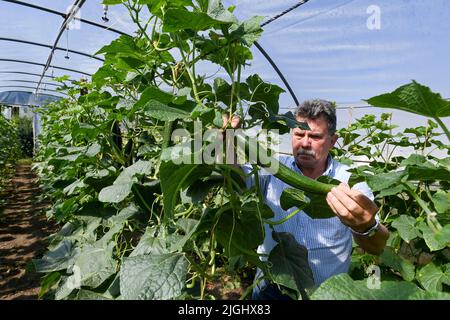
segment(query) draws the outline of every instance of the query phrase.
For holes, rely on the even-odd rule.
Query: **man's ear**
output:
[[[333,134],[333,136],[331,138],[332,146],[334,146],[337,141],[339,137],[337,134]]]

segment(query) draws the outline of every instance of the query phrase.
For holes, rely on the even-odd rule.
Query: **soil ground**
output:
[[[9,189],[3,194],[7,200],[4,210],[0,215],[0,299],[10,300],[15,299],[37,299],[40,285],[41,274],[26,271],[27,264],[34,258],[41,257],[46,250],[46,238],[56,230],[54,226],[42,213],[49,205],[44,203],[37,203],[36,198],[40,193],[35,176],[32,172],[30,164],[18,164],[14,178],[13,176]]]

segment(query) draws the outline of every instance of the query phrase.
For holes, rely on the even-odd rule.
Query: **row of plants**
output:
[[[15,162],[19,159],[21,154],[20,149],[20,143],[18,135],[18,131],[17,127],[0,112],[0,212],[6,201],[5,189],[11,176],[15,173]]]
[[[264,224],[274,225],[282,221],[272,221],[273,214],[260,195],[258,182],[250,189],[245,183],[252,175],[257,182],[259,169],[267,164],[260,160],[253,164],[253,171],[246,175],[239,167],[222,163],[179,163],[178,150],[171,137],[175,129],[183,129],[188,132],[187,145],[209,128],[225,129],[223,114],[240,114],[244,128],[276,129],[285,134],[293,127],[301,126],[290,113],[280,115],[278,100],[283,90],[278,86],[264,82],[258,75],[245,75],[252,58],[250,48],[262,33],[260,16],[239,23],[233,13],[234,7],[226,8],[218,0],[136,1],[104,0],[104,4],[126,6],[137,29],[135,36],[121,36],[97,52],[105,55],[105,62],[93,76],[91,82],[74,82],[68,85],[65,77],[59,79],[68,97],[41,109],[43,132],[40,137],[40,148],[35,166],[43,189],[54,205],[46,214],[61,224],[61,230],[50,238],[49,253],[33,263],[36,271],[44,273],[40,295],[58,299],[198,299],[217,298],[206,290],[222,273],[232,277],[253,272],[257,266],[264,272],[264,277],[286,287],[295,298],[321,298],[321,289],[315,288],[307,260],[307,251],[288,234],[274,234],[278,244],[268,257],[262,258],[255,250],[264,238]],[[282,206],[286,209],[298,207],[317,219],[333,216],[330,209],[320,204],[334,181],[311,181],[282,167],[275,175],[293,186],[282,195]],[[369,168],[355,170],[354,181],[365,179],[376,192],[391,188],[382,181],[372,181],[378,176]],[[431,215],[427,222],[436,237],[446,230],[445,223]],[[398,179],[409,188],[420,176],[407,172]],[[188,159],[211,147],[212,141],[205,139]],[[251,290],[251,285],[241,296],[246,299]],[[436,210],[432,203],[424,199],[430,210]],[[414,192],[417,197],[426,197],[421,193]],[[432,198],[437,191],[429,189]],[[441,170],[448,170],[444,161]],[[387,174],[392,173],[391,168],[385,168]],[[420,294],[426,291],[415,287]],[[247,144],[247,151],[255,147]],[[226,74],[224,79],[216,74]]]
[[[14,117],[12,120],[13,124],[17,129],[17,135],[19,140],[19,144],[21,153],[21,157],[24,158],[29,159],[33,157],[34,145],[34,141],[33,128],[32,119],[27,117]]]

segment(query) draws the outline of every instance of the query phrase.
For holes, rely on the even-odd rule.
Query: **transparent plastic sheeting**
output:
[[[0,104],[6,105],[23,106],[42,106],[59,99],[59,97],[53,95],[41,94],[34,95],[33,93],[21,91],[0,91]]]
[[[450,20],[447,16],[450,11],[450,2],[446,0],[425,1],[421,0],[311,0],[265,27],[265,31],[259,42],[279,67],[300,101],[312,98],[318,98],[336,101],[340,109],[338,113],[338,126],[346,125],[353,119],[355,114],[368,113],[379,114],[387,110],[369,108],[352,110],[347,108],[365,105],[364,99],[390,91],[414,79],[446,97],[450,97],[450,87],[448,83],[450,47]],[[62,17],[0,0],[0,37],[9,37],[52,45],[63,21]],[[93,54],[118,36],[116,33],[81,23],[73,25],[67,34],[63,34],[57,46]],[[108,22],[103,22],[103,6],[100,0],[87,0],[81,10],[81,17],[133,35],[134,27],[124,6],[110,6],[108,10]],[[240,19],[246,19],[254,15],[262,15],[268,19],[299,2],[292,0],[261,1],[257,0],[223,0],[225,6],[236,6],[234,13]],[[22,59],[42,63],[46,62],[50,49],[4,41],[0,41],[0,59]],[[5,71],[25,71],[41,75],[43,67],[20,63],[0,61],[0,85],[17,86],[25,84],[13,80],[39,81],[39,76],[1,73]],[[93,74],[102,63],[98,60],[69,53],[69,60],[65,51],[56,51],[52,63],[57,66],[79,70]],[[262,55],[254,48],[254,61],[245,71],[245,75],[256,73],[266,80],[284,87],[278,76]],[[420,125],[426,123],[425,118],[395,111],[393,122],[401,126]],[[26,2],[65,12],[74,1],[64,0],[34,0]],[[281,113],[293,108],[293,99],[287,92],[280,97]],[[82,74],[50,68],[46,75],[60,76],[67,74],[73,79],[79,79]],[[52,89],[51,85],[43,85],[42,89]],[[12,87],[7,90],[20,90]]]

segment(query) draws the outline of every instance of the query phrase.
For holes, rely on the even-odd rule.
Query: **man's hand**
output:
[[[378,210],[378,208],[375,203],[359,191],[351,189],[347,184],[342,183],[338,186],[333,188],[327,195],[326,199],[328,204],[343,224],[347,225],[357,232],[364,232],[375,224],[375,216]]]
[[[348,226],[354,230],[361,233],[366,231],[370,228],[375,225],[375,216],[378,210],[378,206],[359,191],[350,189],[348,185],[342,182],[339,186],[333,188],[331,192],[328,193],[326,198],[327,202],[342,223]],[[387,228],[380,224],[380,226],[377,233],[371,237],[367,237],[353,234],[356,242],[362,249],[371,254],[378,255],[382,253],[389,237],[389,232]]]
[[[240,127],[241,125],[241,120],[239,116],[235,115],[233,115],[230,123],[232,128],[235,129]],[[222,115],[223,121],[223,129],[226,129],[228,125],[229,119],[229,118],[228,114],[224,114]]]
[[[231,121],[229,121],[229,117],[228,114],[222,114],[223,123],[221,139],[225,140],[226,146],[226,163],[228,164],[232,164],[236,166],[238,162],[237,160],[237,156],[234,143],[233,135],[232,135],[228,137],[226,136],[226,132],[229,124],[230,124],[232,129],[236,129],[241,127],[241,119],[237,115],[233,115]]]

